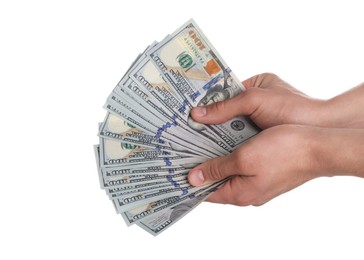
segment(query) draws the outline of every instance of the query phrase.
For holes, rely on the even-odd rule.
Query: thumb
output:
[[[226,155],[228,156],[218,157],[214,158],[203,163],[191,170],[188,175],[188,179],[190,183],[194,186],[201,186],[209,184],[223,179],[231,175],[234,175],[234,171],[237,169],[234,166],[234,161],[232,160],[230,155]]]
[[[233,98],[218,102],[205,106],[194,107],[191,112],[191,115],[193,119],[201,123],[208,124],[219,124],[227,121],[239,115],[248,116],[252,115],[254,111],[256,111],[262,102],[262,89],[254,88],[249,88]]]

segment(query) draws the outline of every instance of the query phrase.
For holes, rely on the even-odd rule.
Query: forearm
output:
[[[317,125],[324,127],[345,128],[359,128],[364,129],[364,82],[358,86],[350,90],[327,101],[323,101],[321,105],[322,111],[321,115],[317,119]]]
[[[319,128],[313,140],[314,154],[316,163],[315,167],[320,170],[317,172],[319,176],[336,176],[340,175],[355,176],[364,178],[364,129],[357,129]]]

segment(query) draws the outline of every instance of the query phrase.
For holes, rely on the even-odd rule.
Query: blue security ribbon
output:
[[[181,113],[184,113],[186,110],[186,108],[188,104],[187,100],[184,100],[182,104],[181,109],[180,107],[178,111]]]
[[[172,164],[172,162],[168,159],[170,158],[163,158],[164,162],[165,162],[166,166],[171,166]]]
[[[175,115],[172,116],[173,121],[171,122],[167,122],[159,128],[158,127],[157,132],[155,137],[158,141],[159,139],[159,143],[164,143],[164,141],[160,139],[163,133],[164,132],[169,128],[171,128],[173,126],[177,126],[178,124],[176,120],[177,116]]]
[[[203,88],[206,92],[208,90],[214,85],[221,79],[224,77],[223,74],[219,74],[203,86]]]

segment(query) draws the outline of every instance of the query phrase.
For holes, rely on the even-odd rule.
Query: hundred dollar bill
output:
[[[129,189],[123,190],[109,194],[108,194],[110,199],[119,198],[120,198],[127,194],[145,192],[153,192],[158,190],[176,187],[176,186],[181,187],[186,187],[190,184],[186,178],[179,177],[181,178],[176,178],[173,182],[165,180],[144,183],[136,184],[133,188]],[[123,187],[122,185],[121,188]]]
[[[128,169],[117,167],[104,168],[100,166],[100,152],[99,145],[95,145],[94,149],[99,176],[99,179],[101,188],[105,189],[108,195],[113,198],[123,194],[124,192],[149,190],[170,187],[178,187],[187,183],[187,179],[186,176],[190,168],[183,167],[171,168],[155,167],[151,167],[132,169]],[[140,178],[129,182],[123,180],[127,180],[134,177],[134,178]],[[142,177],[142,181],[140,181]]]
[[[123,169],[118,167],[116,168],[99,168],[99,176],[101,188],[105,189],[107,193],[113,197],[117,196],[125,192],[129,192],[130,190],[141,191],[144,189],[153,189],[153,188],[161,185],[178,187],[178,185],[182,185],[187,179],[187,174],[192,167],[188,168],[184,167],[171,168],[165,169],[162,168],[158,170],[152,168],[159,168],[157,167],[149,167],[141,169]],[[132,181],[130,181],[131,176],[136,176],[140,178]],[[115,175],[110,175],[110,172],[119,172]],[[155,178],[155,176],[164,176],[161,178]],[[140,179],[143,175],[146,179]]]
[[[138,184],[155,183],[159,183],[162,181],[166,183],[168,182],[175,183],[176,181],[185,180],[188,178],[186,177],[188,172],[179,172],[173,175],[167,174],[163,175],[154,173],[137,175],[132,175],[114,176],[116,177],[106,179],[102,176],[101,175],[102,180],[101,187],[104,188],[109,188],[127,186],[129,189],[131,184]],[[102,168],[100,168],[101,170],[102,172]]]
[[[157,125],[153,122],[148,119],[143,115],[136,111],[130,103],[121,97],[115,94],[111,94],[105,107],[108,111],[118,116],[122,117],[125,121],[142,130],[150,134],[154,134],[157,138],[161,137],[168,140],[172,143],[176,143],[179,145],[192,150],[196,153],[212,157],[216,157],[216,155],[208,150],[200,147],[194,144],[187,140],[183,140],[170,132],[170,128],[168,124],[166,125]]]
[[[132,196],[127,196],[122,199],[114,199],[117,210],[117,212],[121,213],[144,204],[159,200],[164,198],[177,196],[182,197],[190,195],[194,196],[198,192],[207,188],[211,186],[205,187],[195,187],[191,185],[187,187],[182,187],[167,189],[163,189],[155,192],[151,192],[136,194],[130,195]]]
[[[158,134],[159,137],[162,133],[162,132],[168,130],[175,135],[181,137],[185,140],[195,140],[194,146],[198,146],[206,149],[210,151],[212,148],[212,152],[220,147],[214,147],[214,145],[208,140],[203,139],[193,131],[189,130],[188,127],[181,122],[176,114],[174,114],[163,104],[159,100],[153,96],[151,91],[147,91],[149,89],[138,85],[133,79],[129,78],[125,78],[120,81],[118,85],[114,90],[115,94],[121,97],[125,96],[130,99],[134,100],[137,105],[135,108],[141,114],[145,115],[145,109],[152,114],[148,116],[151,116],[157,118],[161,120],[159,124],[162,125],[161,130]],[[223,155],[221,154],[215,154],[218,155]]]
[[[146,181],[163,180],[169,181],[173,181],[176,177],[187,176],[190,169],[185,167],[170,168],[157,171],[144,171],[144,169],[153,168],[147,164],[145,168],[138,168],[132,169],[133,168],[112,167],[99,167],[99,171],[101,175],[100,180],[103,189],[104,188],[115,186],[123,186],[128,185],[131,183]],[[108,177],[108,171],[113,171],[122,172],[122,174],[113,175]],[[143,165],[140,166],[143,167]]]
[[[179,181],[177,177],[173,182],[169,181],[156,181],[154,182],[137,184],[131,187],[127,185],[128,189],[118,191],[108,195],[110,199],[114,199],[119,198],[125,195],[129,195],[133,193],[149,192],[159,190],[176,187],[177,184],[180,187],[186,187],[190,184],[186,178],[179,177],[182,179],[180,180]]]
[[[155,217],[155,213],[161,212],[166,209],[175,207],[182,203],[187,202],[203,194],[207,196],[206,192],[210,193],[214,191],[226,181],[224,180],[214,184],[203,187],[191,193],[178,196],[169,197],[169,200],[163,199],[155,201],[127,210],[122,213],[124,220],[128,225],[139,222],[140,221],[147,217]],[[201,199],[203,197],[198,197]]]
[[[180,201],[180,197],[178,196],[174,196],[176,197],[170,197],[144,204],[128,210],[124,212],[120,213],[128,227],[129,226],[132,225],[144,218],[153,214],[159,211],[161,211],[157,209],[162,208],[166,208],[167,206],[165,205],[170,205],[179,201]],[[114,206],[116,211],[117,211],[116,200],[112,200]]]
[[[177,177],[173,179],[159,179],[151,181],[132,183],[126,184],[128,185],[116,186],[110,186],[103,188],[111,199],[127,194],[138,192],[150,191],[154,190],[158,190],[166,188],[176,187],[181,187],[184,185],[188,184],[188,181],[185,175],[180,177]]]
[[[206,146],[212,147],[217,155],[222,155],[227,154],[225,150],[219,146],[215,139],[208,138],[203,132],[197,131],[193,128],[192,128],[188,122],[189,114],[185,107],[187,103],[180,101],[174,93],[174,89],[170,86],[165,81],[156,67],[150,59],[143,59],[131,72],[130,77],[138,84],[139,88],[143,90],[148,93],[162,104],[165,109],[180,126],[188,130],[196,136],[195,139],[200,141]]]
[[[144,88],[147,92],[148,91],[159,99],[167,109],[167,111],[170,110],[174,117],[180,121],[182,126],[184,125],[187,128],[197,136],[196,139],[201,139],[205,145],[212,147],[218,155],[223,155],[227,154],[227,150],[220,146],[227,146],[219,140],[218,136],[211,137],[214,133],[208,133],[211,135],[207,135],[205,131],[198,131],[192,126],[189,114],[191,109],[185,107],[189,104],[185,101],[180,101],[177,96],[174,95],[173,88],[170,86],[166,87],[157,80],[159,77],[163,82],[163,78],[153,62],[149,59],[143,59],[131,72],[131,77],[138,83],[140,88]]]
[[[111,167],[99,167],[102,169],[104,178],[109,179],[115,177],[127,175],[132,175],[151,174],[168,175],[172,175],[184,172],[187,172],[194,167],[198,165],[198,163],[194,163],[196,164],[192,164],[177,166],[166,166],[168,167],[160,166],[155,166],[141,165],[138,167],[134,168],[121,166]]]
[[[205,191],[199,195],[194,197],[189,197],[189,200],[186,200],[181,203],[174,206],[168,208],[162,211],[154,213],[154,214],[143,219],[136,223],[137,225],[145,230],[151,234],[155,236],[160,234],[160,233],[168,228],[174,224],[183,217],[190,212],[216,190],[219,187],[212,187],[211,190]]]
[[[241,93],[244,89],[242,85],[237,79],[209,41],[193,20],[190,20],[176,31],[170,36],[149,50],[148,55],[168,82],[176,91],[183,100],[185,105],[186,114],[189,115],[190,109],[197,106],[205,105],[231,98]],[[197,123],[191,117],[186,118],[192,128],[209,135],[212,134],[212,138],[218,136],[221,146],[228,152],[232,152],[238,145],[259,132],[259,130],[248,118],[242,117],[237,117],[232,119],[225,123],[218,125],[205,125]]]
[[[166,209],[168,209],[168,206],[171,205],[176,204],[182,200],[179,196],[174,196],[176,197],[171,197],[162,199],[157,201],[155,201],[145,204],[139,206],[128,210],[122,213],[121,214],[125,222],[128,226],[132,225],[140,221],[145,218],[150,217],[154,214],[154,215]]]
[[[126,191],[128,191],[132,189],[137,190],[141,190],[145,188],[151,189],[153,186],[157,186],[167,184],[171,184],[172,187],[178,188],[187,180],[187,176],[188,172],[181,172],[174,175],[160,175],[156,174],[134,175],[130,175],[120,176],[113,178],[106,179],[101,177],[102,179],[102,183],[100,183],[101,187],[105,189],[116,189],[108,193],[111,194],[117,194],[122,195]]]
[[[130,194],[132,195],[127,194],[121,195],[116,198],[117,200],[118,208],[120,208],[119,212],[123,212],[123,206],[130,203],[134,203],[143,200],[143,204],[149,201],[154,201],[164,197],[180,196],[182,195],[191,193],[194,190],[199,190],[199,187],[195,187],[190,184],[183,182],[187,180],[187,175],[180,175],[182,176],[175,177],[175,181],[172,177],[169,181],[166,178],[166,183],[169,182],[171,186],[164,189],[152,190],[143,191],[137,194]],[[145,178],[147,180],[143,181],[140,178],[135,180],[141,183],[148,183],[148,181],[154,182],[153,177]],[[162,178],[157,177],[156,179],[154,175],[155,180],[162,179]]]
[[[188,181],[186,177],[185,180],[179,180],[171,182],[167,180],[157,180],[153,182],[134,183],[122,186],[116,186],[108,188],[105,188],[106,192],[110,199],[112,199],[124,194],[135,192],[142,192],[147,190],[151,191],[152,190],[158,189],[167,188],[174,186],[177,184],[181,186],[186,184]]]
[[[135,127],[131,124],[122,119],[122,118],[108,112],[107,112],[104,120],[101,124],[100,129],[98,135],[103,138],[116,140],[137,145],[154,148],[167,142],[159,137],[159,139],[154,136],[143,131]],[[169,149],[173,150],[172,148]]]
[[[128,123],[121,118],[114,115],[108,112],[100,128],[99,132],[99,136],[107,139],[111,139],[130,144],[140,146],[146,147],[160,151],[172,152],[177,152],[181,155],[191,156],[196,154],[192,152],[185,147],[161,138],[158,138],[154,135],[149,134],[139,129]]]
[[[173,152],[164,152],[155,150],[151,150],[147,148],[117,141],[100,138],[100,151],[101,167],[120,166],[124,166],[133,165],[137,164],[139,168],[143,164],[153,165],[168,166],[177,165],[180,163],[200,163],[206,160],[204,157],[197,156],[191,157],[186,156],[182,156]]]
[[[147,93],[142,91],[132,79],[128,78],[122,79],[114,90],[115,94],[128,99],[132,99],[136,104],[136,109],[140,108],[139,109],[145,113],[145,110],[151,116],[153,116],[162,123],[170,122],[171,126],[170,125],[171,130],[176,132],[181,135],[182,134],[191,134],[187,133],[180,128],[176,118],[169,114],[165,111],[165,107],[161,104],[155,99]]]
[[[124,159],[118,161],[121,163],[125,163],[132,162],[134,158],[148,159],[156,157],[171,157],[179,155],[178,151],[162,151],[132,144],[103,138],[100,138],[100,145],[102,145],[104,150],[109,156],[111,158],[117,158],[119,157]],[[185,157],[190,157],[193,155],[189,154],[190,155]],[[185,156],[184,154],[181,156]]]
[[[177,181],[186,180],[187,178],[187,173],[181,173],[183,172],[173,175],[160,175],[156,174],[136,175],[130,175],[120,176],[113,178],[111,178],[107,179],[103,178],[103,182],[101,184],[101,188],[128,187],[126,188],[130,190],[131,186],[129,186],[134,184],[133,188],[135,188],[136,183],[137,184],[141,184],[145,185],[149,182],[151,186],[152,184],[169,183],[177,183]]]
[[[161,115],[154,114],[149,110],[139,104],[135,102],[131,102],[130,98],[118,94],[112,93],[109,97],[106,105],[111,104],[123,111],[124,113],[132,118],[139,123],[138,126],[142,125],[142,128],[150,131],[154,133],[157,137],[161,137],[169,140],[177,144],[181,145],[194,151],[199,152],[204,154],[216,156],[216,154],[213,154],[211,146],[207,143],[200,144],[200,140],[195,138],[196,136],[180,127],[177,120],[171,121],[171,122],[163,120]],[[190,140],[194,140],[193,144],[189,139]]]

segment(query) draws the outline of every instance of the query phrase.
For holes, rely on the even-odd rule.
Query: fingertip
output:
[[[201,118],[207,115],[207,108],[203,106],[199,106],[201,107],[194,107],[191,112],[193,118]]]
[[[193,170],[189,173],[188,177],[188,181],[189,181],[191,185],[196,186],[200,186],[204,184],[205,178],[204,178],[202,170],[196,169],[198,170]]]

